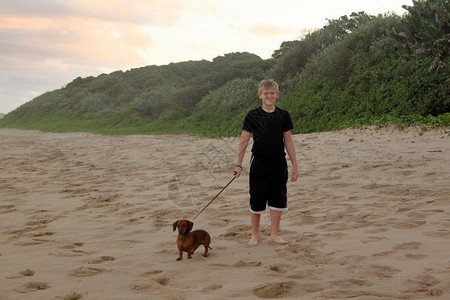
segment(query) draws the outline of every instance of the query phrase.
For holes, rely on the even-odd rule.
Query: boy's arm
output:
[[[293,140],[291,131],[283,132],[285,147],[292,164],[291,181],[291,182],[295,182],[297,180],[298,176],[298,165],[296,156],[295,147]]]
[[[242,170],[242,163],[245,153],[247,146],[251,136],[251,133],[246,131],[247,130],[242,130],[241,136],[239,140],[238,150],[237,155],[236,165],[234,170],[236,179],[238,177],[239,177]]]

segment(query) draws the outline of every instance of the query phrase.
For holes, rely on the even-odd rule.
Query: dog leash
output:
[[[191,220],[195,220],[197,216],[198,217],[213,201],[229,186],[236,177],[233,176],[233,177],[220,191],[204,208]]]

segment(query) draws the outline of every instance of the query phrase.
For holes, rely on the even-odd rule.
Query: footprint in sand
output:
[[[142,277],[148,277],[153,275],[162,273],[164,271],[160,270],[152,270],[141,274]]]
[[[80,242],[76,242],[72,243],[60,246],[59,248],[64,249],[74,249],[80,247],[84,245],[84,243]]]
[[[27,226],[36,226],[48,224],[54,221],[53,219],[44,219],[42,220],[34,221],[30,221],[25,224]]]
[[[73,257],[86,255],[90,255],[96,253],[92,251],[89,252],[81,250],[73,249],[72,250],[63,252],[55,253],[51,253],[48,255],[53,255],[59,257]]]
[[[64,244],[58,247],[59,248],[65,250],[57,253],[51,253],[48,255],[53,255],[59,257],[73,257],[86,255],[90,255],[96,253],[93,251],[86,251],[78,249],[79,248],[85,245],[84,244],[83,242],[74,242],[72,243]]]
[[[334,261],[336,264],[354,266],[364,264],[367,262],[367,256],[355,255],[346,255],[348,256],[337,257]]]
[[[406,257],[410,259],[418,260],[423,259],[427,257],[427,255],[423,254],[415,254],[407,253],[409,254],[405,254],[405,258]]]
[[[382,252],[375,253],[371,256],[374,257],[380,257],[387,256],[391,255],[395,253],[395,251],[384,251]]]
[[[161,278],[156,278],[152,280],[158,283],[163,286],[164,286],[168,285],[170,280],[168,279],[170,278],[163,277],[159,277]]]
[[[378,278],[391,278],[397,273],[401,272],[400,270],[396,269],[395,269],[389,266],[379,265],[370,265],[365,268],[367,271],[364,273],[370,276],[374,276]]]
[[[410,220],[408,221],[397,221],[392,224],[392,227],[398,229],[410,229],[422,226],[423,225],[427,222],[426,221],[418,220]]]
[[[31,241],[27,241],[14,243],[14,245],[21,246],[31,246],[38,245],[50,242],[50,240],[42,239],[31,239]]]
[[[0,205],[0,214],[4,214],[16,211],[15,206],[13,205]]]
[[[291,265],[285,264],[276,264],[274,265],[270,265],[266,267],[266,269],[282,274],[286,273],[290,270],[296,267]]]
[[[26,276],[32,276],[36,273],[33,271],[28,269],[24,271],[22,271],[14,275],[6,276],[7,279],[13,279],[20,278]]]
[[[213,292],[222,288],[223,286],[219,284],[213,284],[211,285],[210,285],[202,289],[202,292],[207,293]]]
[[[262,263],[261,261],[257,262],[252,261],[250,262],[240,261],[238,262],[234,264],[233,263],[233,267],[258,267],[262,265]]]
[[[137,280],[130,284],[130,288],[135,291],[141,293],[148,293],[155,296],[155,292],[164,290],[165,286],[169,284],[169,280],[166,278],[161,278],[155,280],[155,279],[150,281],[146,280]],[[172,291],[170,297],[170,299],[184,299],[185,294],[180,294],[174,291]]]
[[[79,277],[87,277],[96,275],[102,273],[106,272],[110,272],[110,270],[105,269],[101,268],[97,268],[87,267],[89,268],[80,267],[80,268],[73,270],[69,273],[70,276]]]
[[[247,240],[249,236],[249,232],[251,229],[251,227],[246,225],[238,225],[231,228],[230,228],[228,232],[224,234],[219,236],[219,239],[234,240]]]
[[[56,234],[53,232],[52,232],[46,231],[48,232],[41,232],[30,234],[30,236],[34,237],[38,237],[49,236]]]
[[[115,259],[115,257],[111,256],[100,256],[102,257],[92,259],[86,262],[89,264],[98,264],[110,261],[114,261]]]
[[[415,242],[410,242],[399,244],[394,247],[395,250],[412,250],[419,249],[422,245],[422,243],[413,241]]]
[[[326,269],[313,266],[312,267],[308,267],[303,269],[298,269],[294,272],[289,275],[288,278],[299,280],[305,280],[305,283],[308,279],[309,280],[308,285],[310,285],[313,280],[318,282],[322,282],[323,274],[328,272]],[[328,285],[324,282],[324,284]]]
[[[154,291],[159,287],[163,287],[169,285],[170,281],[171,280],[167,277],[162,276],[160,277],[152,278],[151,282],[146,278],[145,281],[141,280],[135,281],[134,283],[130,285],[130,288],[136,291],[140,292],[144,292],[148,291],[149,292]],[[152,276],[157,275],[163,273],[163,271],[161,270],[150,270],[152,271],[145,272],[141,274],[141,277],[154,277]]]
[[[84,295],[74,292],[63,296],[59,296],[55,297],[55,299],[70,300],[78,300],[82,298],[83,296]]]
[[[169,278],[165,277],[155,277],[157,278],[152,278],[153,281],[163,286],[165,286],[169,284]],[[157,275],[163,273],[163,271],[161,270],[152,270],[141,274],[141,277],[152,277],[155,275]]]
[[[48,283],[33,281],[31,281],[18,288],[14,289],[18,292],[23,293],[27,293],[40,290],[44,290],[48,288],[50,288],[50,286]]]
[[[156,288],[156,283],[148,282],[137,281],[131,284],[130,283],[130,288],[135,291],[138,292],[142,293],[145,292],[154,292]]]
[[[297,264],[306,265],[313,265],[322,263],[322,253],[316,250],[315,248],[301,245],[290,244],[289,246],[278,249],[276,251],[280,257],[283,257],[289,261],[293,261]]]
[[[378,241],[386,239],[386,237],[372,236],[370,236],[361,242],[364,244],[374,242],[378,242]]]
[[[46,227],[47,226],[38,226],[34,227],[27,227],[20,229],[13,230],[5,232],[7,234],[11,235],[15,235],[15,237],[20,237],[30,232],[42,229]]]
[[[230,222],[232,220],[228,219],[217,219],[208,223],[210,224],[208,225],[213,226],[227,226]]]
[[[370,234],[384,233],[390,230],[387,228],[381,227],[379,228],[372,229],[365,231]],[[380,226],[382,225],[376,224],[376,226]]]
[[[436,238],[442,237],[446,237],[450,235],[450,231],[446,229],[438,229],[440,230],[432,231],[428,231],[424,233],[425,235],[433,237],[438,237]]]
[[[291,281],[291,282],[270,283],[260,286],[256,287],[252,290],[255,295],[260,298],[279,298],[286,297],[290,295],[293,288],[296,284],[296,283]]]
[[[413,279],[407,280],[407,284],[411,287],[409,289],[404,292],[408,292],[413,293],[422,292],[426,292],[431,295],[433,293],[439,294],[438,289],[434,288],[432,287],[434,287],[440,283],[440,281],[438,280],[433,276],[426,274],[423,274],[419,275]]]
[[[349,279],[343,279],[330,282],[329,284],[336,287],[349,289],[361,287],[366,286],[371,286],[372,284],[368,281],[357,279],[351,278],[347,278]]]
[[[240,260],[240,261],[237,262],[231,265],[230,264],[218,263],[214,263],[210,264],[210,266],[219,267],[229,268],[230,267],[236,268],[249,267],[258,267],[262,265],[262,262],[260,261],[248,261],[248,262]]]

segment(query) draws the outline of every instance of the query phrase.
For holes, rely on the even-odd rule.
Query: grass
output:
[[[53,115],[35,120],[18,121],[8,122],[8,118],[0,120],[0,128],[13,128],[39,130],[47,132],[88,132],[106,135],[137,135],[160,134],[190,134],[198,136],[218,138],[228,136],[238,136],[241,128],[237,119],[214,126],[214,124],[204,124],[201,122],[190,122],[186,119],[178,120],[170,120],[166,119],[150,121],[142,118],[138,118],[131,120],[121,120],[117,122],[111,122],[111,117],[89,120],[83,120],[67,118],[56,115]],[[344,121],[338,128],[330,128],[325,131],[354,127],[361,127],[375,125],[385,126],[392,125],[400,129],[413,126],[417,126],[425,130],[432,128],[445,128],[450,126],[450,112],[436,117],[432,116],[421,116],[415,115],[398,117],[387,115],[379,118],[348,120]],[[292,133],[305,133],[300,131],[295,131]],[[237,117],[244,119],[241,115]]]

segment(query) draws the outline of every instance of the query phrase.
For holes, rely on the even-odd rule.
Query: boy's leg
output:
[[[281,219],[282,211],[279,211],[271,209],[270,211],[271,219],[271,238],[273,241],[284,245],[289,243],[289,241],[287,241],[279,237],[278,233]]]
[[[253,212],[250,213],[251,217],[252,235],[252,237],[250,241],[248,243],[249,246],[254,246],[258,245],[259,241],[259,227],[261,215],[260,214],[252,213]]]

